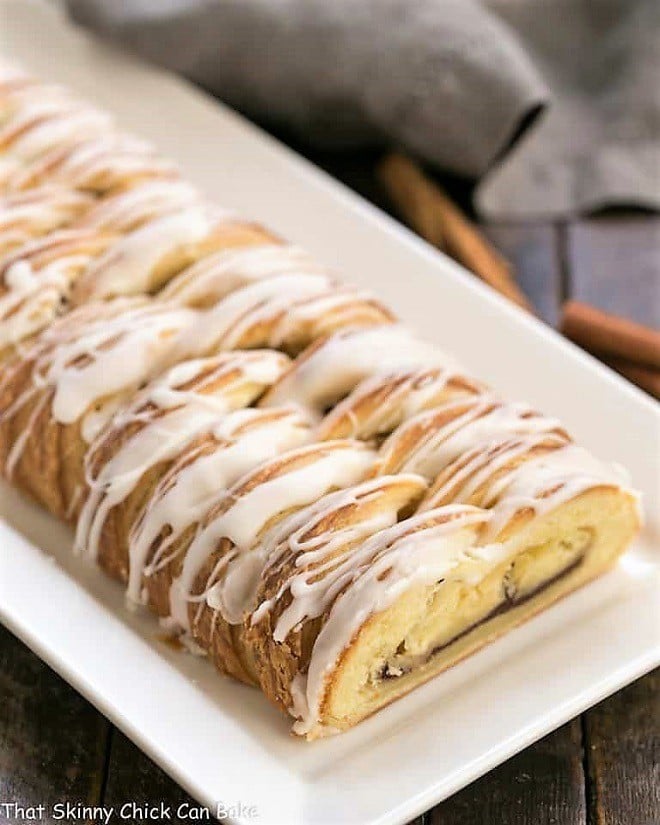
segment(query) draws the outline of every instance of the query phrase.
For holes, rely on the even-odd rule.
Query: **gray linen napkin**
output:
[[[268,124],[282,126],[316,144],[326,146],[400,145],[440,168],[482,180],[476,192],[477,206],[491,217],[557,215],[615,200],[660,207],[660,187],[657,180],[660,131],[660,59],[653,35],[660,35],[658,0],[359,0],[66,0],[74,18],[151,59],[198,82],[247,115]],[[550,101],[549,114],[538,117]]]
[[[634,205],[660,209],[660,0],[489,0],[489,7],[521,37],[530,58],[552,89],[552,101],[539,125],[526,134],[512,152],[481,181],[476,193],[476,209],[487,216],[498,217],[560,216],[610,205]]]

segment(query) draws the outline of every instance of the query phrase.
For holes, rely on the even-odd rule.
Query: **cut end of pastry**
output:
[[[466,528],[446,538],[447,553],[461,560],[443,580],[410,588],[387,609],[370,617],[363,625],[327,679],[318,719],[312,726],[297,722],[293,729],[311,740],[345,730],[408,692],[612,567],[640,527],[635,498],[616,489],[593,489],[545,516],[534,519],[504,542],[480,546],[473,543],[473,532]]]

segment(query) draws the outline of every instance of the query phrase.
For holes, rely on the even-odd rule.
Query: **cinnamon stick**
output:
[[[417,164],[409,158],[399,153],[392,153],[385,158],[378,167],[377,174],[392,200],[405,220],[416,232],[438,248],[442,249],[503,295],[528,311],[534,311],[515,281],[510,264],[486,239],[477,228],[436,184],[428,178]]]
[[[660,370],[660,332],[620,317],[610,314],[584,303],[570,301],[564,304],[561,331],[573,341],[594,354],[616,359],[623,359],[634,364]]]
[[[631,362],[624,359],[608,358],[603,361],[640,388],[644,390],[654,397],[660,400],[660,371]]]

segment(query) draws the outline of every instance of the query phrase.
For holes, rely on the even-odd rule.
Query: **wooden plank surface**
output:
[[[200,806],[118,730],[114,729],[112,733],[109,762],[103,797],[103,804],[114,806],[117,811],[124,810],[127,814],[131,812],[131,803],[138,803],[155,812],[162,805],[167,811],[159,815],[158,820],[176,825],[182,825],[191,821],[191,817],[186,815],[193,809],[197,810]]]
[[[660,669],[622,690],[584,715],[585,743],[588,771],[589,825],[657,825],[660,820]]]
[[[529,823],[535,825],[583,825],[586,821],[586,806],[582,756],[581,720],[576,719],[539,741],[435,808],[430,817],[430,825],[483,825],[487,823]]]
[[[582,716],[583,720],[589,825],[658,825],[660,821],[660,669],[616,694]],[[610,217],[580,221],[567,228],[567,253],[568,285],[571,297],[649,325],[660,325],[660,218],[648,216]]]
[[[567,249],[570,284],[572,297],[647,325],[660,326],[660,217],[642,216],[604,217],[579,221],[567,228]]]
[[[484,227],[486,233],[496,246],[513,265],[517,282],[533,305],[540,318],[552,326],[556,326],[563,297],[563,287],[558,232],[556,228],[549,224],[529,225],[497,224]]]
[[[56,802],[78,801],[85,804],[96,804],[101,793],[106,759],[106,745],[111,725],[97,711],[5,629],[0,625],[0,775],[0,803],[15,803],[24,806],[44,804],[48,811],[37,821],[45,823],[57,822],[52,807]],[[0,822],[18,822],[24,820],[16,811],[0,808]]]

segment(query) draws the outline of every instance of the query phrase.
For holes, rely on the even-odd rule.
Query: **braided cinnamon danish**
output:
[[[601,463],[576,444],[560,423],[524,404],[505,401],[441,351],[419,339],[373,296],[350,285],[269,230],[208,205],[151,146],[122,133],[107,116],[62,89],[0,64],[0,468],[4,476],[59,517],[76,525],[75,548],[126,585],[129,604],[150,608],[168,630],[207,655],[221,671],[254,686],[294,719],[294,732],[311,739],[346,729],[612,566],[634,536],[640,521],[637,499],[618,470]]]

